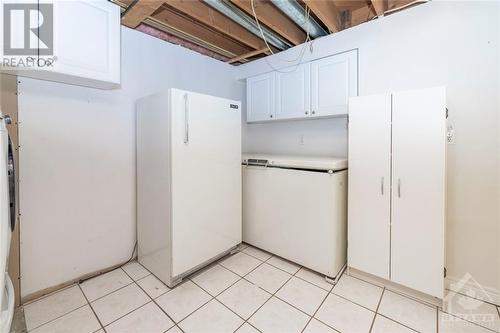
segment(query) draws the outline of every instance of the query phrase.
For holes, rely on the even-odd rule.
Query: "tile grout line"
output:
[[[240,281],[244,280],[248,282],[269,294],[269,292],[252,283],[243,277],[251,273],[268,261],[272,256],[264,261],[263,260],[238,250],[237,252],[241,252],[260,261],[260,263],[249,272],[242,276],[221,264],[221,260],[226,260],[227,258],[222,259],[216,262],[216,264],[211,267],[207,269],[207,271],[213,267],[218,265],[234,274],[238,276],[238,280],[233,283],[220,292],[215,296],[213,296],[206,290],[193,280],[194,277],[190,277],[189,280],[212,297],[208,302],[202,305],[202,306],[206,305],[210,301],[215,300],[233,313],[244,321],[235,331],[236,331],[248,321],[228,307],[217,298],[220,295]],[[201,308],[201,306],[184,318],[181,321],[185,320],[195,312]],[[248,324],[254,327],[249,322]],[[200,273],[198,276],[204,273]],[[232,256],[231,254],[228,258]]]
[[[451,316],[461,320],[465,322],[469,323],[482,328],[490,331],[495,333],[499,333],[499,332],[492,329],[488,327],[484,326],[481,325],[475,322],[470,321],[461,317],[460,317],[457,315],[447,312],[443,310],[440,311],[443,312],[443,313]]]
[[[54,295],[58,293],[76,286],[80,283],[77,282],[74,282],[73,284],[66,286],[60,289],[55,290],[47,294],[43,295],[38,298],[34,299],[23,304],[21,305],[24,307],[38,302],[46,298]]]
[[[384,295],[385,291],[385,289],[387,288],[383,287],[381,295],[376,308],[375,310],[375,314],[372,321],[369,331],[369,333],[371,333],[372,332],[375,321],[378,314],[378,311]]]
[[[448,288],[444,288],[449,292],[450,292],[461,295],[461,296],[465,296],[465,297],[480,301],[484,303],[489,304],[495,307],[500,307],[500,304],[493,303],[490,301],[486,301],[488,300],[481,299],[474,297],[472,297],[461,292],[459,292],[452,290]],[[499,312],[500,314],[500,309]]]
[[[84,304],[59,316],[41,324],[33,328],[28,330],[26,326],[26,328],[28,332],[30,332],[41,327],[53,322],[61,318],[78,310],[90,304],[86,303],[88,304]]]
[[[341,279],[345,276],[347,276],[347,273],[343,272],[341,276],[337,282],[328,293],[326,298],[323,301],[315,312],[311,319],[313,318],[319,322],[332,329],[337,332],[340,332],[329,324],[328,324],[316,317],[315,317],[317,313],[325,301],[328,296],[331,295],[337,296],[346,300],[356,305],[360,305],[342,296],[338,295],[335,293],[333,291],[340,280]],[[374,312],[373,311],[363,306],[362,307],[364,308],[372,312]]]
[[[264,261],[261,260],[255,257],[252,258],[254,258],[261,261],[261,263],[244,275],[242,276],[221,264],[221,266],[222,266],[237,275],[240,276],[240,280],[243,280],[253,285],[262,290],[268,294],[271,295],[267,300],[254,311],[253,311],[247,319],[237,328],[235,332],[240,328],[246,323],[247,323],[258,331],[261,332],[259,329],[252,325],[249,321],[257,311],[258,311],[272,298],[274,294],[269,293],[268,291],[262,288],[254,283],[244,278],[268,261],[274,256],[272,254],[271,257],[270,257]],[[296,273],[295,273],[284,283],[286,284]],[[242,252],[247,255],[249,255],[241,251],[238,252]],[[291,273],[285,272],[289,275]],[[280,291],[278,289],[276,292]],[[276,269],[280,269],[278,268],[276,267]],[[300,269],[296,271],[298,272]],[[273,267],[275,266],[270,265]]]
[[[440,308],[436,307],[436,333],[439,333],[439,309]]]
[[[324,298],[317,308],[314,312],[312,316],[310,317],[308,321],[304,327],[301,331],[301,333],[303,333],[313,319],[317,320],[322,323],[328,327],[332,328],[334,331],[339,332],[339,331],[330,326],[325,323],[324,323],[315,317],[317,313],[331,293],[332,292],[327,292],[326,296]],[[332,290],[334,289],[336,284],[335,284],[332,289]]]
[[[346,296],[339,295],[333,292],[329,293],[331,294],[338,297],[343,299],[353,304],[363,308],[371,312],[376,313],[374,310],[367,307],[352,300],[345,297]]]
[[[307,269],[304,267],[299,265],[299,269],[293,274],[292,274],[270,264],[269,265],[275,268],[291,275],[291,277],[273,294],[271,294],[271,297],[265,302],[256,310],[251,314],[247,321],[249,325],[253,326],[248,320],[256,314],[268,301],[274,297],[304,314],[309,317],[311,317],[310,319],[304,328],[305,329],[314,316],[312,316],[302,310],[282,299],[276,295],[293,277],[295,277],[301,280],[326,292],[325,300],[331,292],[335,285],[334,285],[328,290],[302,278],[296,275],[301,269]],[[242,279],[248,282],[269,293],[269,292],[245,278],[245,277],[252,272],[248,272]],[[316,318],[315,319],[319,321],[328,327],[334,328]],[[265,261],[266,264],[274,255]],[[320,308],[322,304],[321,303],[316,312]],[[334,330],[338,332],[335,328]],[[318,273],[312,272],[316,274]],[[347,300],[351,302],[353,301]]]
[[[384,287],[387,291],[395,294],[415,302],[419,303],[428,307],[433,308],[437,307],[437,305],[431,303],[418,298],[419,297],[409,295],[397,290],[392,289],[389,287],[385,287],[384,285]]]
[[[295,275],[300,269],[299,270],[289,277],[289,279],[279,288],[272,294],[271,295],[271,296],[248,317],[247,322],[266,304],[274,297],[275,297],[276,293],[278,293],[280,289],[287,284]],[[255,284],[249,281],[243,277],[246,281],[255,285]],[[248,273],[246,276],[251,273]],[[250,321],[249,324],[251,325]],[[270,259],[269,257],[268,261]],[[258,286],[257,286],[257,287],[261,288]],[[276,298],[280,299],[277,297],[276,297]]]
[[[77,284],[87,300],[88,300],[89,304],[110,295],[110,294],[115,293],[115,292],[131,285],[134,283],[134,280],[128,276],[128,274],[120,267],[119,267],[114,270],[110,271],[106,273],[95,277],[96,278],[103,276],[108,273],[115,271],[119,269],[123,272],[124,272],[126,276],[130,278],[131,282],[128,283],[124,285],[97,298],[90,301],[87,297],[80,283],[77,283]],[[84,283],[88,281],[90,281],[95,278],[93,278],[82,282]]]
[[[126,275],[130,277],[133,281],[133,282],[138,288],[144,292],[151,301],[153,303],[174,323],[174,325],[166,330],[166,332],[173,328],[173,327],[177,327],[181,332],[185,332],[177,325],[177,323],[155,300],[136,282],[143,279],[151,275],[155,276],[150,272],[150,274],[136,281],[122,268]],[[140,307],[115,320],[116,321],[144,306],[150,303],[148,302]],[[158,298],[164,295],[173,290],[173,288],[166,287],[170,289],[156,298]],[[138,262],[136,263],[138,264],[149,272],[145,267]],[[162,284],[164,282],[162,282],[158,279]],[[108,324],[109,325],[112,323]]]
[[[370,333],[373,327],[374,323],[374,322],[377,316],[380,316],[385,318],[396,323],[413,331],[418,333],[419,332],[415,329],[411,327],[385,315],[379,312],[380,304],[381,306],[382,299],[384,295],[386,290],[390,292],[393,292],[385,287],[383,287],[383,291],[377,307],[376,312],[373,323],[372,322],[372,326],[370,329]],[[401,296],[405,297],[406,296],[400,295]]]
[[[94,315],[102,329],[103,329],[105,333],[106,331],[100,319],[97,315],[97,314],[88,299],[80,285],[80,283],[78,283],[79,290],[80,290],[84,297],[87,302],[87,303]]]

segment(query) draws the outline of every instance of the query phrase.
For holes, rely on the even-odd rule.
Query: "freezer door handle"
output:
[[[184,119],[185,123],[184,138],[184,144],[188,144],[189,142],[189,117],[188,98],[188,94],[184,94]]]

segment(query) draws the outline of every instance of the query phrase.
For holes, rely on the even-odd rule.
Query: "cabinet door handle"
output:
[[[310,113],[307,111],[305,111],[305,115],[308,115]]]
[[[314,114],[315,116],[316,112],[314,110],[311,112],[313,116]]]
[[[398,197],[401,198],[401,181],[402,180],[398,179]]]
[[[188,144],[189,142],[189,118],[188,99],[188,94],[184,94],[184,119],[185,123],[184,140],[184,144]]]
[[[381,195],[384,195],[384,177],[381,177]]]

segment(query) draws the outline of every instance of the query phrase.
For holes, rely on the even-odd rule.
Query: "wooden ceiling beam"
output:
[[[237,62],[263,53],[268,50],[267,47],[261,49],[252,51],[241,55],[233,58],[225,62],[229,64]]]
[[[386,10],[386,2],[383,0],[371,0],[372,5],[374,10],[375,10],[377,16],[384,16],[384,14]]]
[[[166,4],[211,27],[222,33],[227,35],[245,44],[246,45],[255,49],[261,49],[266,47],[264,41],[238,24],[212,8],[197,0],[166,0]]]
[[[135,28],[145,19],[153,14],[165,2],[162,0],[140,0],[131,3],[124,13],[121,19],[121,23],[126,26],[130,28]]]
[[[163,6],[161,11],[157,12],[153,15],[151,17],[174,30],[190,37],[190,39],[199,41],[202,45],[207,44],[211,46],[211,49],[219,50],[221,54],[225,55],[229,54],[233,57],[252,51],[253,50],[201,24],[187,18],[179,13],[164,6]]]
[[[310,9],[328,28],[331,33],[340,31],[341,22],[340,21],[340,13],[333,1],[329,0],[302,0]]]
[[[202,46],[194,43],[165,31],[160,27],[154,27],[144,23],[142,23],[135,29],[149,35],[163,40],[170,43],[182,46],[186,48],[196,52],[216,59],[225,62],[231,59],[214,51],[213,51]]]
[[[362,23],[366,22],[374,17],[375,15],[370,5],[368,5],[351,11],[349,27],[353,27]]]
[[[303,43],[306,37],[305,32],[301,29],[282,12],[268,1],[262,0],[254,0],[254,6],[259,22],[262,23],[295,45]],[[253,18],[254,16],[252,9],[250,0],[229,0]]]

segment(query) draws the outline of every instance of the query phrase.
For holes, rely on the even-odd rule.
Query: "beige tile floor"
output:
[[[357,333],[450,332],[477,333],[500,332],[500,313],[498,307],[488,303],[478,302],[475,315],[448,314],[436,307],[416,301],[383,288],[344,274],[335,287],[325,281],[323,277],[292,263],[255,248],[242,244],[236,254],[225,258],[188,278],[182,284],[171,290],[136,262],[47,296],[24,306],[24,313],[28,332],[39,333],[46,332],[55,333],[70,332],[89,333],[98,332],[119,333],[138,332],[142,333],[207,332],[321,333],[334,332]]]

